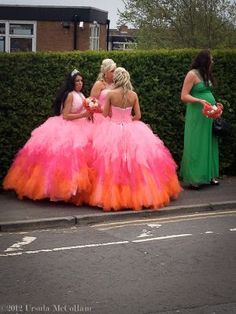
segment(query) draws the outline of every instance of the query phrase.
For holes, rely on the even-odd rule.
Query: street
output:
[[[0,313],[83,313],[106,314],[151,314],[162,313],[169,314],[178,313],[209,314],[236,313],[236,210],[228,209],[220,211],[213,211],[162,217],[133,219],[62,229],[53,229],[13,233],[0,233],[0,266],[1,270]]]

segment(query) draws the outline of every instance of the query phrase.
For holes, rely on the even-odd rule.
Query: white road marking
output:
[[[154,228],[159,228],[163,225],[156,223],[150,223],[152,224],[147,224],[149,227]]]
[[[147,231],[146,229],[143,229],[141,234],[136,237],[140,238],[147,237],[149,236],[153,236],[152,235],[151,231]]]
[[[145,239],[135,240],[131,241],[135,243],[144,242],[150,241],[161,240],[174,238],[183,237],[192,236],[192,234],[180,234],[178,235],[163,236],[152,238]]]
[[[26,236],[25,238],[24,236],[21,242],[18,242],[12,245],[4,251],[6,252],[15,251],[22,250],[22,246],[24,246],[29,244],[35,240],[36,240],[36,237],[32,237]]]
[[[141,234],[137,236],[138,238],[149,237],[147,236],[152,236],[152,232],[149,230],[143,229]],[[147,224],[148,227],[153,228],[157,228],[161,227],[161,225],[156,223],[152,223],[154,224]]]
[[[85,248],[98,247],[115,245],[126,244],[137,243],[147,241],[151,241],[168,239],[181,237],[192,236],[192,234],[181,234],[177,235],[163,236],[154,238],[144,239],[129,241],[121,241],[115,242],[99,243],[73,246],[65,247],[61,247],[49,249],[43,249],[31,251],[27,251],[17,252],[12,253],[0,254],[0,257],[13,256],[19,256],[25,254],[31,254],[46,253],[53,252],[70,250],[75,249],[81,249]]]
[[[35,254],[45,252],[52,252],[69,250],[76,249],[89,248],[94,247],[109,246],[113,245],[126,244],[131,243],[128,241],[120,241],[116,242],[100,243],[99,243],[83,245],[71,246],[67,247],[63,247],[48,249],[43,249],[32,251],[25,251],[12,253],[0,254],[0,257],[10,256],[14,256],[26,254]]]
[[[229,230],[231,231],[236,231],[236,228],[232,228],[232,229]]]
[[[205,233],[208,234],[212,234],[214,232],[210,231],[206,231]]]

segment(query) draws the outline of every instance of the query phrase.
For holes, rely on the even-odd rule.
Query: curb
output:
[[[75,225],[75,217],[71,216],[66,217],[45,218],[22,220],[12,221],[0,223],[0,232],[20,231],[29,230],[34,230],[47,228],[62,227],[62,228],[67,227],[71,227]]]
[[[178,214],[186,214],[203,212],[208,211],[217,211],[227,209],[236,209],[236,201],[234,200],[232,201],[222,202],[206,203],[195,205],[189,205],[169,206],[156,210],[129,211],[113,212],[102,212],[98,214],[78,215],[73,216],[41,218],[37,219],[22,220],[5,222],[0,222],[0,232],[16,232],[28,230],[34,230],[52,228],[64,228],[76,226],[84,226],[102,222],[115,221],[123,219],[138,218],[146,218],[155,217],[170,216]]]

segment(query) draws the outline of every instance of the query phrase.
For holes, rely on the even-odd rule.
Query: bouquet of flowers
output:
[[[205,105],[202,111],[203,115],[207,117],[207,118],[211,118],[215,119],[219,118],[222,114],[223,110],[223,105],[219,103],[216,103],[218,104],[212,106],[210,105]]]
[[[98,100],[94,97],[89,97],[84,99],[83,104],[84,108],[90,113],[92,114],[95,113],[101,113],[102,111],[101,107],[98,102]]]

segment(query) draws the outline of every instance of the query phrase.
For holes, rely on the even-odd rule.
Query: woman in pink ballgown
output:
[[[91,90],[90,96],[97,98],[102,108],[104,107],[105,99],[106,99],[106,95],[109,90],[113,88],[113,75],[116,68],[116,63],[111,59],[104,59],[102,62],[100,69],[100,72],[98,76],[97,80],[94,84]],[[101,123],[106,118],[101,114],[96,112],[93,116],[93,120],[96,125]]]
[[[118,67],[114,73],[114,88],[108,92],[103,112],[104,116],[111,116],[110,120],[105,121],[100,124],[99,131],[93,135],[93,162],[92,166],[95,175],[88,201],[90,205],[102,207],[104,211],[116,211],[125,209],[140,210],[144,208],[150,208],[157,209],[168,204],[172,198],[177,198],[181,190],[181,187],[176,174],[176,164],[169,151],[164,145],[162,141],[155,135],[147,125],[140,121],[141,115],[138,96],[132,89],[129,74],[124,68]]]
[[[83,104],[84,96],[82,92],[83,86],[83,77],[78,70],[74,70],[69,74],[67,79],[61,88],[55,101],[55,116],[48,119],[40,126],[33,130],[30,138],[21,150],[17,154],[4,180],[3,185],[4,189],[14,189],[20,199],[26,197],[35,200],[47,198],[53,201],[61,200],[70,201],[75,197],[78,205],[82,199],[82,195],[84,191],[88,192],[91,186],[87,161],[87,156],[92,153],[88,150],[91,145],[91,122],[88,121],[89,113],[84,109]]]

